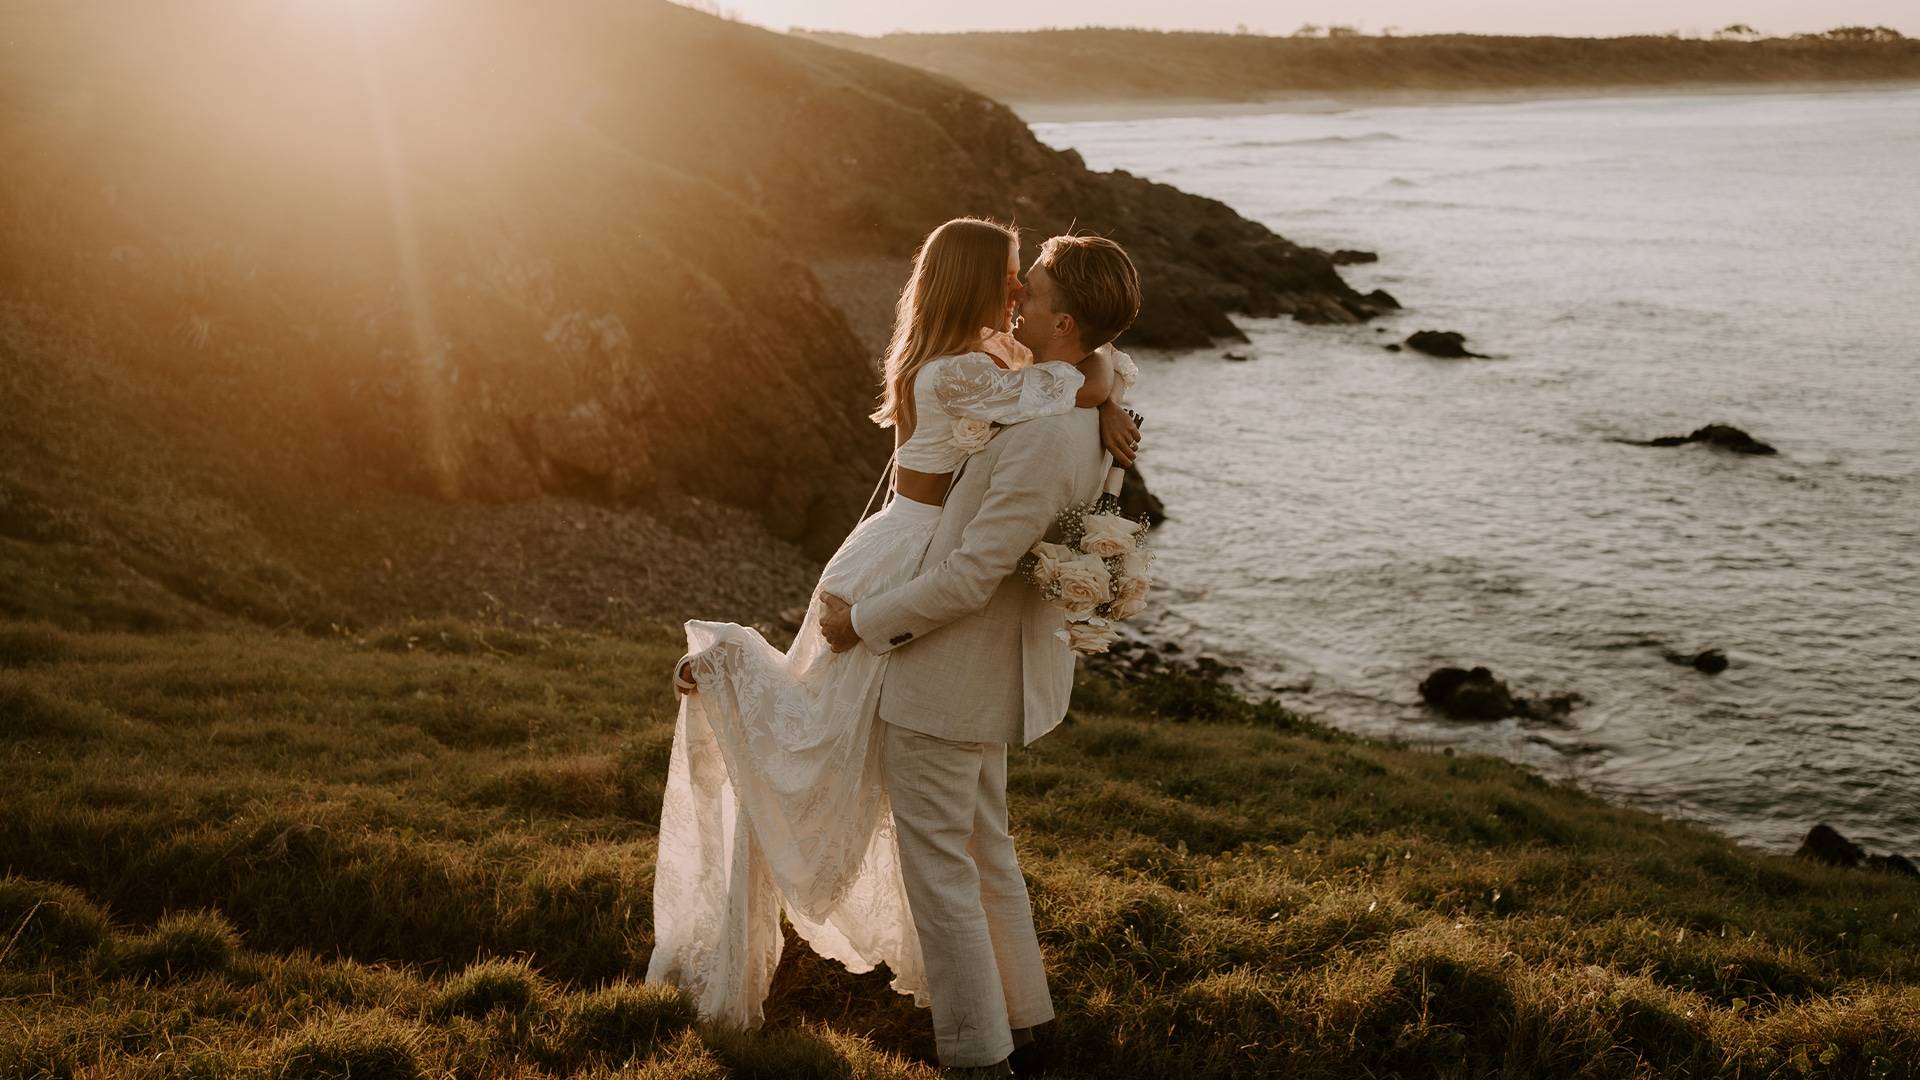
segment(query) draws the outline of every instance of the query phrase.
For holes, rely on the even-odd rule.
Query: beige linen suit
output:
[[[1064,626],[1063,614],[1014,571],[1019,560],[1053,526],[1060,509],[1098,497],[1110,458],[1102,449],[1096,410],[1076,410],[1007,427],[961,468],[916,579],[858,603],[851,616],[865,648],[893,653],[883,677],[879,709],[884,773],[892,803],[906,891],[926,966],[939,1057],[944,1066],[998,1063],[1012,1051],[1010,1028],[1031,1027],[1054,1017],[1027,893],[1006,824],[1006,745],[1031,742],[1064,719],[1071,692],[1075,658],[1056,632]]]

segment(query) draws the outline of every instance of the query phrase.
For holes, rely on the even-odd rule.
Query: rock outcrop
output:
[[[1692,667],[1705,674],[1714,675],[1725,671],[1730,664],[1725,652],[1715,647],[1695,653],[1688,653],[1669,651],[1662,653],[1669,662],[1679,665]]]
[[[1241,337],[1229,313],[1329,322],[1362,321],[1387,306],[1343,283],[1326,253],[1291,243],[1219,203],[1123,173],[1092,173],[1074,152],[1049,149],[1007,108],[956,84],[894,63],[704,15],[660,0],[582,0],[560,20],[535,7],[430,0],[378,17],[323,18],[304,6],[64,7],[9,16],[29,50],[0,77],[8,108],[60,122],[10,124],[0,138],[11,196],[0,212],[10,242],[0,281],[9,301],[88,331],[112,381],[166,380],[218,416],[242,408],[257,439],[222,448],[236,470],[259,458],[292,459],[350,482],[468,504],[571,495],[612,506],[654,507],[693,497],[751,510],[772,534],[824,556],[849,529],[886,455],[888,438],[864,419],[875,394],[874,355],[814,266],[876,264],[894,275],[927,229],[959,213],[989,214],[1042,235],[1075,226],[1119,239],[1140,263],[1149,303],[1126,342],[1179,347]],[[113,71],[74,97],[72,71]],[[302,492],[256,491],[242,500],[299,499]]]
[[[1761,455],[1772,455],[1778,453],[1775,447],[1758,440],[1739,428],[1728,425],[1715,423],[1698,428],[1686,436],[1663,436],[1633,444],[1654,447],[1669,447],[1700,443],[1714,448],[1742,454]]]
[[[1863,849],[1826,824],[1820,823],[1812,827],[1795,855],[1832,865],[1849,867],[1858,866],[1866,855]]]
[[[1860,868],[1909,877],[1920,877],[1920,867],[1907,857],[1898,853],[1868,854],[1858,845],[1824,822],[1812,826],[1795,855],[1833,866],[1851,868]]]
[[[1409,336],[1404,342],[1405,346],[1434,357],[1445,358],[1487,358],[1483,355],[1464,348],[1465,336],[1459,332],[1422,330]]]
[[[1485,666],[1472,668],[1442,667],[1431,674],[1418,685],[1421,696],[1435,710],[1452,719],[1478,721],[1496,720],[1512,717],[1547,723],[1563,723],[1581,699],[1576,694],[1560,694],[1537,698],[1517,695]]]
[[[1166,510],[1161,500],[1149,491],[1138,467],[1126,470],[1119,496],[1122,515],[1136,519],[1144,516],[1148,518],[1150,528],[1155,527],[1167,518]]]

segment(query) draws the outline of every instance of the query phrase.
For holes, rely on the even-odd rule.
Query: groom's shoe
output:
[[[1013,1076],[1018,1080],[1033,1080],[1045,1074],[1046,1068],[1046,1053],[1039,1042],[1028,1042],[1015,1048],[1007,1060]]]

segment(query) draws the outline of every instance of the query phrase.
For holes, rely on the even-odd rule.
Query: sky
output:
[[[1245,28],[1256,33],[1287,34],[1306,23],[1350,25],[1369,33],[1459,32],[1606,36],[1674,32],[1703,35],[1732,23],[1745,23],[1768,35],[1820,30],[1843,25],[1885,25],[1920,38],[1920,2],[1903,0],[1615,0],[1569,5],[1537,0],[1307,0],[1276,2],[1248,0],[969,0],[959,3],[916,5],[878,0],[696,0],[688,4],[779,30],[797,27],[875,34],[897,31],[948,31],[1094,25],[1224,31]]]

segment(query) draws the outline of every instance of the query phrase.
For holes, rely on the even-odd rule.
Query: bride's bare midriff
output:
[[[896,466],[895,475],[895,488],[897,495],[931,506],[943,506],[951,481],[952,473],[928,473]]]

